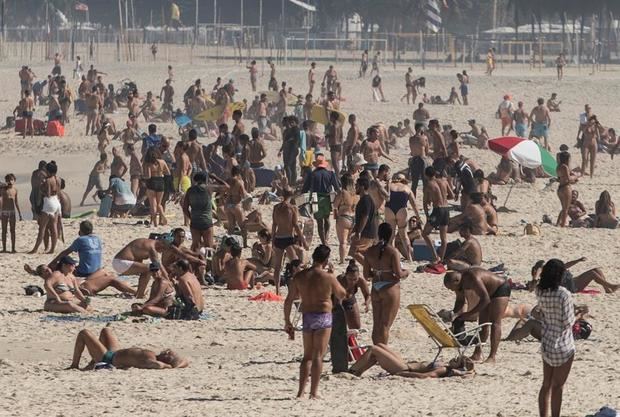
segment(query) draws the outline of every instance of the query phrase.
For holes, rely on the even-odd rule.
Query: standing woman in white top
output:
[[[538,400],[540,417],[548,417],[549,399],[551,400],[551,417],[560,417],[563,387],[569,375],[574,358],[575,350],[572,327],[575,320],[572,296],[568,290],[560,285],[565,269],[564,263],[557,259],[551,259],[543,267],[537,289],[538,305],[542,313],[542,331],[541,348],[543,360],[543,381]]]

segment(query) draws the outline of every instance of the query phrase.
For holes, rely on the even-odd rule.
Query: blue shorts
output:
[[[548,139],[548,127],[546,124],[537,122],[533,122],[531,130],[530,135],[535,137]]]
[[[525,137],[526,135],[527,128],[527,124],[523,123],[516,123],[515,126],[515,131],[518,137]]]
[[[332,327],[332,315],[331,311],[326,313],[302,313],[303,325],[303,332],[310,332],[314,331],[327,329]]]

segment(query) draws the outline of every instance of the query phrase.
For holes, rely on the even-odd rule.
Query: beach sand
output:
[[[62,319],[42,311],[43,299],[24,296],[22,287],[43,282],[22,272],[23,263],[37,264],[50,261],[49,255],[25,255],[33,247],[37,226],[30,220],[18,223],[18,255],[0,254],[0,384],[3,388],[0,415],[30,416],[43,415],[123,416],[128,415],[234,415],[257,416],[299,415],[428,416],[537,416],[537,396],[543,376],[539,342],[501,343],[496,365],[479,365],[473,379],[415,380],[380,376],[380,369],[371,369],[363,378],[330,374],[330,364],[326,362],[320,388],[321,401],[297,401],[298,361],[302,353],[301,333],[291,342],[283,331],[282,303],[253,302],[246,299],[260,291],[205,290],[208,319],[196,322],[151,321],[147,322],[117,321],[111,323],[123,346],[140,346],[158,351],[169,346],[190,358],[190,368],[164,371],[126,370],[87,372],[62,370],[70,364],[75,335],[85,327],[97,332],[106,324],[101,321],[129,309],[131,301],[113,296],[113,289],[94,299],[95,314],[79,321]],[[427,106],[432,116],[465,132],[467,119],[474,118],[487,127],[491,137],[500,136],[500,123],[493,115],[504,93],[510,93],[530,111],[538,97],[548,98],[555,91],[562,101],[562,113],[552,113],[551,143],[555,153],[562,142],[571,146],[573,167],[581,162],[574,144],[582,105],[590,103],[604,126],[615,126],[620,75],[616,67],[589,77],[589,69],[567,68],[565,81],[556,82],[554,69],[535,70],[504,66],[492,77],[484,76],[482,66],[471,69],[470,106]],[[617,230],[561,229],[543,224],[541,236],[524,236],[522,221],[539,222],[545,213],[555,220],[560,208],[554,185],[545,190],[546,180],[539,179],[535,185],[516,185],[506,205],[516,212],[500,215],[500,237],[480,237],[485,267],[504,262],[514,280],[526,281],[534,261],[556,257],[567,261],[586,255],[588,261],[575,267],[574,274],[599,265],[611,281],[619,282],[618,259],[620,244]],[[563,416],[583,416],[605,405],[620,406],[620,380],[614,371],[620,358],[620,295],[575,295],[575,304],[589,304],[594,330],[589,340],[577,342],[577,355],[564,394]],[[0,174],[16,173],[22,211],[29,217],[29,176],[39,160],[56,160],[74,204],[78,205],[91,169],[97,158],[96,137],[84,137],[85,119],[73,116],[64,138],[37,137],[23,140],[11,131],[0,132]],[[426,303],[436,310],[453,306],[453,294],[442,287],[442,276],[412,273],[402,284],[401,308],[391,332],[390,345],[409,360],[432,360],[435,346],[405,308],[412,303]],[[371,103],[370,79],[357,79],[357,66],[336,67],[343,82],[343,112],[356,114],[361,128],[381,120],[390,125],[411,115],[414,108],[398,102],[403,93],[405,66],[381,68],[387,103]],[[175,64],[176,105],[190,82],[200,77],[209,89],[217,76],[235,79],[239,98],[253,98],[244,66],[210,63],[191,65]],[[574,187],[590,213],[599,194],[606,189],[618,203],[620,196],[617,163],[607,155],[599,154],[595,179],[584,178]],[[131,239],[148,236],[153,229],[133,225],[135,218],[117,221],[93,218],[96,233],[105,241],[104,263],[108,268],[113,255]],[[166,63],[97,66],[108,74],[106,84],[131,75],[144,95],[149,89],[157,94],[166,76]],[[460,68],[415,67],[413,75],[427,77],[426,93],[446,97]],[[17,103],[18,91],[17,66],[2,65],[0,75],[5,80],[0,96],[0,113],[7,115]],[[278,67],[277,81],[287,81],[297,93],[306,94],[306,67],[298,64],[289,68]],[[494,171],[500,157],[490,151],[463,148],[462,153],[478,162],[487,174]],[[405,168],[409,146],[404,138],[390,154],[397,159],[392,168]],[[79,220],[64,220],[67,245],[77,236]],[[512,302],[535,304],[534,294],[514,290]],[[277,143],[269,143],[268,167],[277,164]],[[510,186],[493,186],[501,206]],[[159,124],[160,131],[176,137],[174,124]],[[172,226],[182,225],[182,214],[173,206]],[[372,328],[372,313],[362,313],[362,327]],[[52,65],[32,65],[36,74],[47,74]],[[272,206],[258,206],[270,224]],[[124,126],[125,111],[114,116],[117,126]],[[331,232],[332,254],[337,255],[337,239]],[[504,320],[504,336],[513,325],[514,320]],[[360,343],[370,343],[369,332],[360,336]],[[263,75],[258,84],[265,88],[269,80]],[[74,208],[74,214],[96,206]],[[443,359],[450,359],[454,353],[445,350]],[[318,65],[320,76],[327,65]],[[406,266],[413,271],[418,262]]]

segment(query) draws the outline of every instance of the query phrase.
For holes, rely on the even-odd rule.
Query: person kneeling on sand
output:
[[[102,330],[98,339],[90,330],[86,329],[80,331],[76,339],[72,363],[68,369],[79,369],[80,360],[85,347],[92,358],[90,362],[83,370],[91,370],[96,368],[98,364],[103,364],[109,366],[113,366],[120,369],[136,368],[143,369],[159,369],[184,368],[189,365],[189,361],[170,349],[166,349],[158,354],[150,350],[136,347],[121,349],[119,341],[111,329],[106,327]]]
[[[359,376],[376,364],[389,373],[396,376],[411,378],[425,379],[429,378],[460,377],[469,377],[475,374],[473,361],[465,356],[461,356],[453,359],[446,364],[439,362],[405,362],[403,358],[397,353],[384,344],[378,344],[369,348],[355,364],[351,366],[350,373]]]
[[[237,244],[233,244],[230,248],[230,255],[233,257],[225,263],[225,267],[223,271],[223,278],[227,285],[227,289],[232,290],[242,290],[252,288],[256,279],[256,267],[253,263],[241,258],[242,248]]]

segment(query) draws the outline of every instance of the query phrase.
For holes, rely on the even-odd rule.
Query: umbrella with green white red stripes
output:
[[[488,145],[491,150],[507,158],[516,162],[522,166],[527,168],[534,169],[540,167],[549,175],[553,177],[556,176],[557,162],[553,155],[534,141],[522,138],[514,137],[500,137],[488,141]]]

